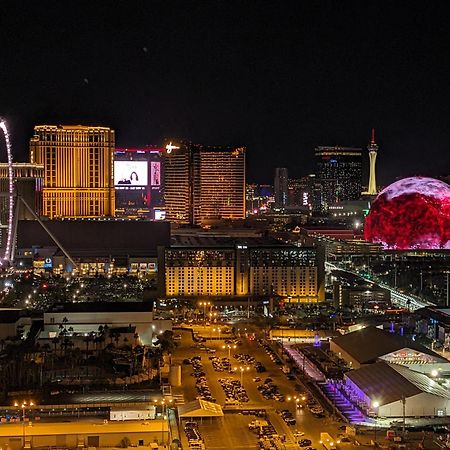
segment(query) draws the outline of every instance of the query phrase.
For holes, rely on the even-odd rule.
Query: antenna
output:
[[[376,129],[372,128],[371,133],[371,144],[375,144],[375,130]]]

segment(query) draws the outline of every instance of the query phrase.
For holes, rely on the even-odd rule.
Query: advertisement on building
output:
[[[148,165],[146,161],[117,161],[117,159],[114,163],[114,182],[115,186],[147,186],[148,182],[148,172],[147,174]]]
[[[163,172],[161,152],[160,149],[148,148],[143,149],[116,149],[115,154],[114,169],[114,173],[116,216],[120,217],[139,218],[138,217],[156,220],[162,220],[159,216],[155,218],[155,211],[163,207]]]

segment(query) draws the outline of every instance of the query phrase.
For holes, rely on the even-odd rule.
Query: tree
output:
[[[158,335],[156,345],[159,345],[161,353],[168,353],[170,354],[176,346],[175,342],[173,338],[173,332],[169,330],[165,330],[162,334]]]
[[[134,346],[136,347],[138,344],[139,336],[140,335],[136,332],[133,337],[134,339]]]

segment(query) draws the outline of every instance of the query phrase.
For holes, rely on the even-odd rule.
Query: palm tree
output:
[[[139,334],[136,332],[133,337],[134,339],[134,346],[136,347],[138,344]]]
[[[175,346],[175,341],[173,339],[173,332],[169,330],[165,330],[161,335],[158,335],[157,341],[157,345],[159,345],[161,353],[162,353],[166,352],[170,354],[172,352],[176,345]]]
[[[54,352],[56,355],[56,352],[57,346],[60,340],[60,338],[58,337],[54,337],[52,340],[52,342],[54,346]]]

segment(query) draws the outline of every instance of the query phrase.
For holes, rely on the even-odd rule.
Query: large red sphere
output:
[[[382,244],[385,249],[450,249],[450,185],[435,179],[423,177],[412,177],[403,179],[392,184],[379,193],[371,207],[370,212],[365,222],[364,235],[367,241]]]

